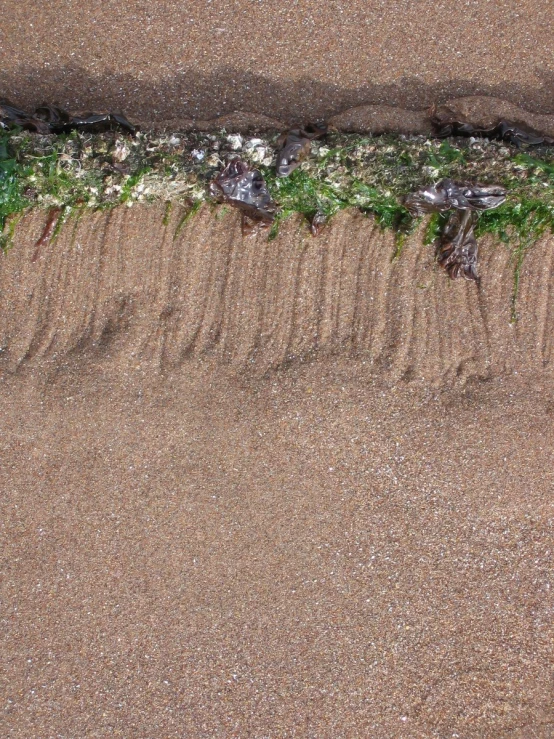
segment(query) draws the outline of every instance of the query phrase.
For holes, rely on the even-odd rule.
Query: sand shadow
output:
[[[73,111],[96,110],[120,110],[138,121],[151,122],[180,118],[206,119],[237,111],[247,111],[264,114],[290,124],[307,120],[326,119],[351,107],[368,104],[384,104],[412,109],[422,109],[436,102],[441,103],[453,98],[469,95],[484,95],[502,98],[535,113],[553,113],[554,74],[546,71],[540,73],[541,84],[533,89],[509,82],[498,85],[481,84],[455,79],[433,85],[424,84],[415,77],[405,77],[392,84],[377,84],[362,81],[356,89],[324,84],[308,78],[287,82],[271,80],[261,75],[224,67],[209,75],[193,69],[156,81],[143,80],[128,74],[115,73],[99,77],[92,76],[84,67],[35,68],[27,65],[3,74],[0,83],[0,94],[22,107],[30,109],[45,102],[57,103]]]

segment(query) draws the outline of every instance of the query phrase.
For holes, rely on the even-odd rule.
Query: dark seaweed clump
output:
[[[470,122],[458,119],[447,111],[437,111],[431,117],[431,121],[436,137],[445,138],[452,136],[475,137],[504,141],[519,148],[523,144],[528,146],[549,145],[554,144],[554,139],[531,129],[526,129],[513,123],[503,120],[498,121],[495,125],[487,127],[479,127]]]
[[[74,130],[90,133],[101,133],[114,130],[121,130],[134,136],[138,128],[130,123],[124,115],[111,112],[101,114],[93,113],[87,113],[81,116],[71,114],[57,106],[46,104],[35,109],[34,113],[29,113],[14,106],[7,100],[1,99],[0,104],[0,128],[7,129],[18,128],[43,135],[54,134],[67,134]]]
[[[251,231],[255,223],[266,228],[273,223],[277,207],[273,202],[265,181],[259,170],[250,168],[247,163],[235,158],[210,182],[210,194],[220,202],[224,202],[240,210],[242,214],[242,228],[243,234]]]
[[[496,208],[503,204],[506,198],[506,190],[498,186],[485,186],[456,183],[446,177],[435,185],[420,190],[405,197],[404,204],[413,216],[420,216],[426,213],[442,213],[453,210],[451,215],[439,239],[437,247],[437,261],[447,272],[452,279],[460,277],[470,280],[478,281],[477,263],[478,247],[474,232],[474,228],[479,212]]]
[[[277,155],[276,171],[278,177],[288,177],[300,163],[308,157],[311,151],[311,142],[315,139],[323,137],[327,132],[327,127],[323,125],[321,126],[310,124],[300,129],[293,129],[282,134],[277,141],[278,150]]]

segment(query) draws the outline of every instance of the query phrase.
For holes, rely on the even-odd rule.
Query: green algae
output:
[[[165,206],[164,215],[162,221],[163,225],[166,226],[168,225],[170,220],[171,214],[173,208],[173,204],[172,201],[167,201],[165,202]]]
[[[5,250],[11,241],[17,220],[14,216],[20,216],[25,209],[30,203],[23,193],[25,177],[29,174],[29,170],[19,163],[10,146],[10,138],[8,134],[0,132],[0,246]],[[6,233],[4,233],[7,219],[11,219]]]
[[[186,204],[184,212],[179,221],[176,227],[173,237],[173,241],[177,240],[178,237],[186,223],[197,213],[200,208],[202,204],[202,200],[198,200]]]
[[[507,202],[495,210],[488,211],[482,214],[476,228],[476,235],[492,234],[511,249],[514,268],[514,280],[511,301],[511,322],[517,321],[517,301],[521,270],[525,256],[529,250],[545,233],[554,231],[552,206],[538,199],[530,199],[518,202]]]

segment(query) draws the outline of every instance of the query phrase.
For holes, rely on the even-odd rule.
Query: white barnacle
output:
[[[227,136],[227,140],[233,150],[238,150],[242,148],[243,142],[243,137],[239,134],[231,134]]]

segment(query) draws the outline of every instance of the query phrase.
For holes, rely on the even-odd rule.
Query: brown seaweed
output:
[[[429,186],[404,197],[404,205],[415,218],[426,213],[439,213],[453,211],[439,239],[437,247],[437,261],[447,272],[452,279],[462,277],[468,280],[478,281],[477,265],[478,247],[474,232],[474,226],[480,212],[498,207],[506,200],[506,191],[503,187],[462,184],[445,178],[433,186]]]
[[[40,254],[41,247],[46,244],[49,243],[55,230],[63,211],[63,209],[59,207],[50,208],[47,221],[41,235],[35,244],[35,252],[30,262],[36,262]]]
[[[266,228],[273,223],[277,207],[272,199],[262,174],[256,169],[250,169],[249,165],[238,158],[234,158],[210,183],[210,194],[220,202],[224,202],[240,210],[242,214],[242,229],[243,235],[251,232],[255,224]]]
[[[327,128],[325,125],[309,124],[304,127],[299,129],[293,129],[282,134],[277,141],[277,145],[278,149],[276,166],[277,176],[281,177],[285,177],[291,174],[294,170],[310,153],[312,140],[324,136],[327,132]]]
[[[532,129],[525,129],[507,121],[502,120],[490,127],[479,127],[448,115],[433,114],[430,119],[436,136],[440,138],[445,138],[450,136],[479,137],[505,141],[519,148],[523,144],[530,146],[545,144],[554,144],[554,138],[546,136]]]
[[[326,224],[328,219],[326,215],[318,210],[312,218],[310,224],[310,229],[311,233],[314,237],[318,236]]]
[[[52,105],[44,105],[35,109],[34,113],[28,113],[14,106],[8,100],[0,100],[0,128],[9,129],[18,127],[41,135],[69,133],[72,129],[89,133],[100,133],[113,130],[121,130],[132,135],[136,133],[137,127],[130,123],[124,115],[111,112],[101,114],[93,113],[87,113],[83,115],[72,115],[60,107]]]
[[[498,186],[491,186],[471,185],[460,183],[456,183],[450,179],[445,178],[433,186],[429,186],[409,195],[404,198],[404,204],[413,216],[418,217],[426,213],[445,212],[452,209],[476,211],[483,211],[498,207],[506,200],[506,190]]]
[[[474,211],[465,210],[452,213],[446,226],[439,240],[437,248],[437,261],[447,272],[452,279],[462,277],[468,280],[478,281],[477,265],[478,251],[478,245],[474,233],[474,226],[478,216]]]
[[[5,129],[16,128],[20,128],[40,134],[46,135],[51,133],[48,123],[35,116],[17,108],[3,98],[0,102],[0,128]]]

